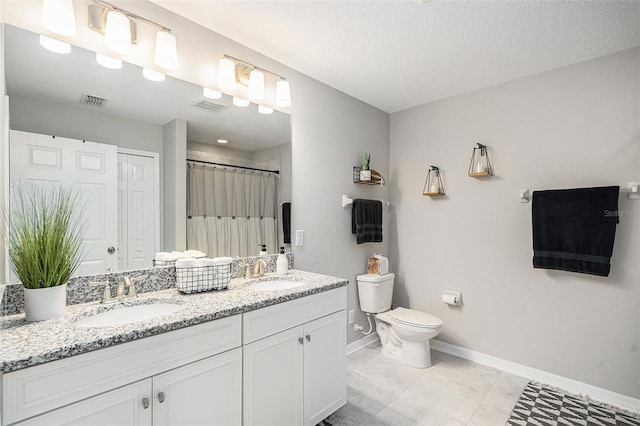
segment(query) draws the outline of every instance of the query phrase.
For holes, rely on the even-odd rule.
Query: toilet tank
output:
[[[357,282],[360,307],[363,312],[370,313],[378,313],[385,312],[391,309],[394,279],[395,275],[393,273],[383,275],[365,274],[356,276]]]

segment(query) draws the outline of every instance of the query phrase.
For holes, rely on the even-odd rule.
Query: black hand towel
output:
[[[291,203],[287,202],[282,204],[282,217],[283,237],[283,241],[286,245],[291,243]]]
[[[382,205],[381,201],[371,200],[356,199],[353,201],[352,214],[352,233],[356,235],[357,244],[369,242],[382,242]]]
[[[610,260],[613,250],[616,225],[618,221],[618,208],[619,186],[561,190],[537,191],[533,193],[532,220],[534,257],[533,262],[534,268],[554,269],[603,276],[608,276],[610,269]]]

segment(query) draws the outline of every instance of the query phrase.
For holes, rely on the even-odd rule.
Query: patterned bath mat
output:
[[[575,395],[571,395],[546,385],[530,382],[525,388],[512,411],[507,423],[508,426],[560,426],[564,425],[573,426],[640,426],[640,414],[631,413]]]

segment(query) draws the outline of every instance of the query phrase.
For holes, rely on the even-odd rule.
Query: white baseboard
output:
[[[640,412],[640,400],[591,385],[533,368],[451,344],[439,341],[435,339],[431,341],[431,348],[443,352],[469,360],[536,381],[560,388],[572,393],[587,395],[591,399],[613,405],[623,409],[635,412]]]
[[[348,355],[369,345],[380,340],[376,332],[374,332],[368,335],[367,335],[362,338],[351,343],[346,346],[346,351]]]

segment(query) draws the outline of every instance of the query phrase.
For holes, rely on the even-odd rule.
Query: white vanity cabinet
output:
[[[3,396],[2,425],[53,425],[60,424],[83,425],[145,425],[214,424],[241,425],[242,399],[241,315],[230,317],[189,327],[8,373],[2,376]]]
[[[344,287],[250,312],[244,315],[243,328],[244,341],[243,354],[243,424],[247,426],[254,425],[314,425],[346,403],[346,291]]]

